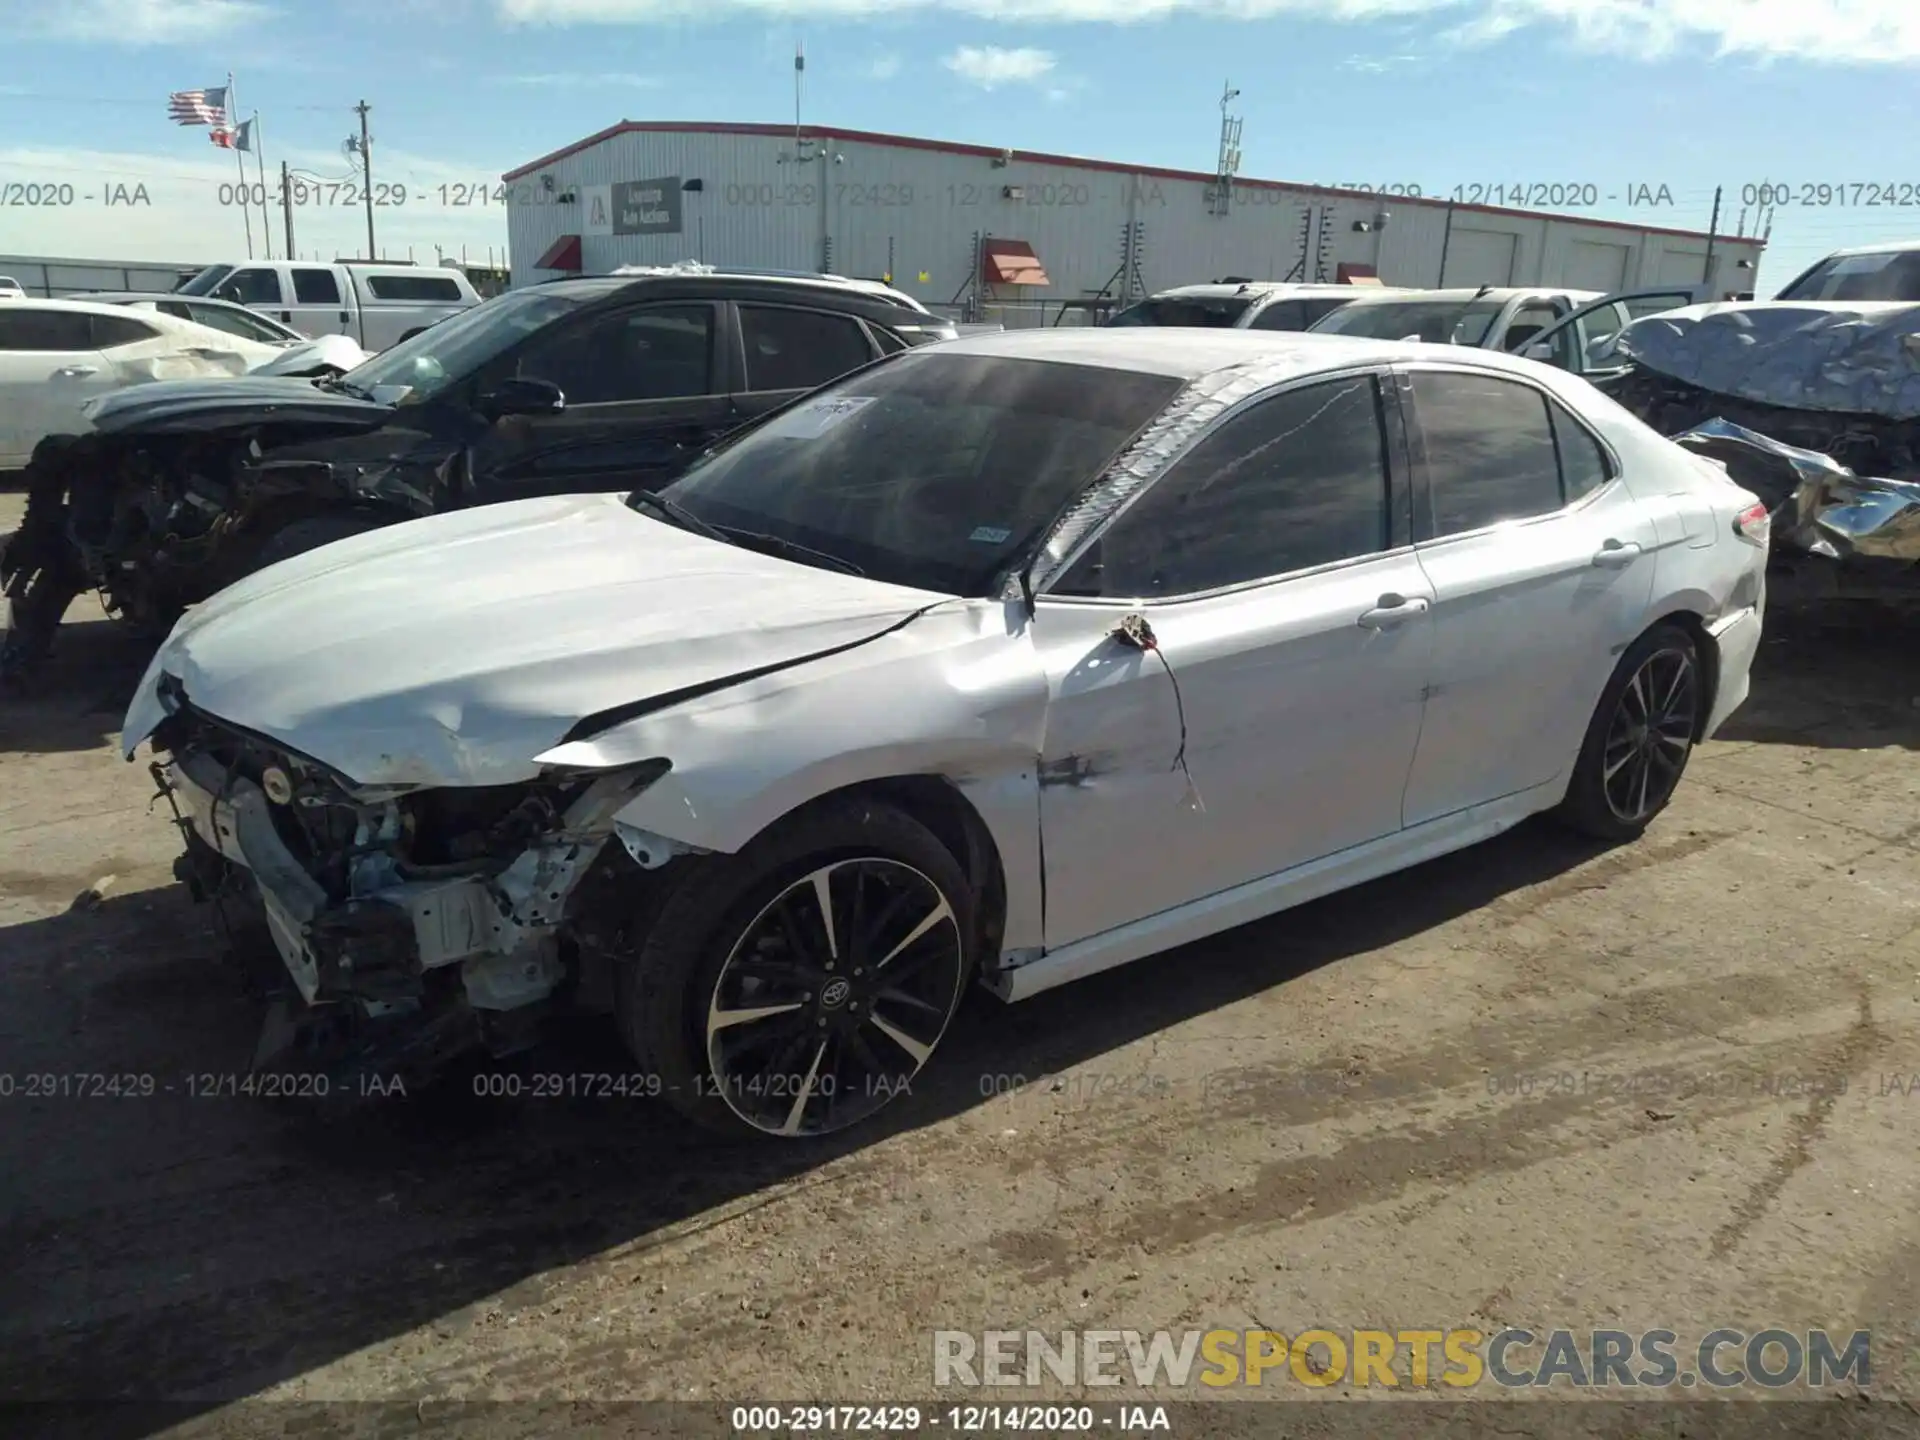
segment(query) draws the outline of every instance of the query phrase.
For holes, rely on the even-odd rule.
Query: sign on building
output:
[[[612,236],[614,232],[612,185],[588,185],[580,187],[582,206],[582,234],[588,236]]]
[[[682,233],[682,194],[680,176],[650,179],[615,183],[611,188],[613,234],[619,236]]]

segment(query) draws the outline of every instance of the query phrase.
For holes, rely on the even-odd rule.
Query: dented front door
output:
[[[1108,603],[1042,599],[1032,628],[1051,691],[1040,773],[1046,944],[1054,948],[1398,831],[1405,784],[1417,742],[1432,645],[1429,588],[1412,553],[1403,550],[1335,570],[1211,597],[1128,609]],[[1158,649],[1144,653],[1114,635],[1127,615],[1138,613],[1150,626]],[[1381,601],[1403,600],[1383,614]]]

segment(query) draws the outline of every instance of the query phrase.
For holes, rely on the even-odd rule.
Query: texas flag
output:
[[[218,147],[248,152],[252,151],[251,136],[255,120],[250,118],[239,125],[235,130],[217,129],[210,130],[210,140]]]

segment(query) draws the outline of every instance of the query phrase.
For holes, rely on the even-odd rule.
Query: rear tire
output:
[[[1566,797],[1553,814],[1581,833],[1616,843],[1637,839],[1670,801],[1687,765],[1708,695],[1697,641],[1684,627],[1664,622],[1651,628],[1628,648],[1612,675],[1590,722]]]
[[[273,564],[342,539],[381,528],[388,522],[362,513],[343,512],[316,516],[292,522],[268,536],[255,553],[252,563],[243,571],[243,575],[252,574]]]
[[[960,862],[934,834],[910,814],[880,801],[852,798],[830,801],[779,822],[734,855],[675,862],[689,866],[681,884],[664,900],[633,957],[619,973],[617,1011],[623,1039],[674,1108],[701,1126],[731,1136],[820,1137],[863,1122],[905,1092],[945,1034],[974,973],[977,904]],[[832,924],[822,923],[821,895],[828,897]]]

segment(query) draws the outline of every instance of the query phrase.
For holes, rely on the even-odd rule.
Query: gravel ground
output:
[[[142,766],[120,762],[112,742],[144,652],[83,599],[37,695],[0,711],[0,1077],[0,1360],[0,1399],[166,1397],[202,1410],[255,1394],[289,1400],[586,1399],[890,1399],[931,1396],[934,1328],[1378,1328],[1871,1329],[1876,1415],[1920,1396],[1920,806],[1920,620],[1859,605],[1775,611],[1751,702],[1695,760],[1675,804],[1639,844],[1607,852],[1534,823],[1481,847],[1007,1010],[981,996],[910,1098],[858,1136],[814,1148],[715,1147],[648,1099],[479,1098],[467,1076],[340,1123],[204,1090],[200,1076],[243,1070],[259,1023],[208,920],[169,875],[175,840]],[[628,1069],[607,1032],[588,1025],[501,1069],[519,1077]],[[151,1098],[25,1095],[34,1074],[155,1076]]]

